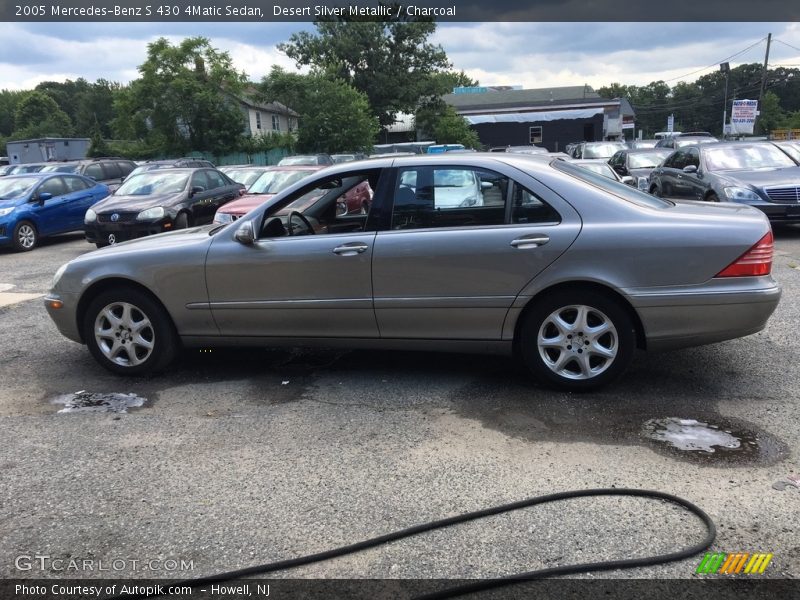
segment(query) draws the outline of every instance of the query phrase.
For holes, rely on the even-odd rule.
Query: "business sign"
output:
[[[674,130],[674,115],[669,115],[667,119],[667,132],[673,132]]]
[[[758,100],[734,100],[731,113],[730,129],[732,134],[752,134],[756,117],[758,114]]]

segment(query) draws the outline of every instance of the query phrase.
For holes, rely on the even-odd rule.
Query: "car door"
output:
[[[68,202],[66,196],[66,189],[62,176],[48,178],[42,182],[34,192],[32,198],[31,207],[40,235],[49,235],[69,230],[69,221]],[[53,195],[47,199],[42,199],[42,194],[46,193]]]
[[[686,189],[684,197],[696,200],[702,200],[707,187],[704,174],[700,168],[700,162],[699,149],[696,147],[689,147],[685,149],[686,153],[686,163],[681,178],[681,187]],[[693,167],[696,170],[687,172],[685,167]]]
[[[684,150],[677,150],[668,157],[664,163],[658,170],[658,179],[662,197],[681,197],[681,182],[678,180],[686,161],[686,155]]]
[[[87,182],[83,178],[72,175],[66,175],[62,177],[65,187],[65,204],[66,218],[64,224],[68,231],[82,229],[84,224],[84,217],[86,212],[95,202],[95,195]]]
[[[214,237],[206,262],[206,279],[212,313],[222,336],[238,337],[378,338],[378,331],[373,308],[371,270],[375,233],[362,227],[356,231],[287,236],[283,226],[292,207],[282,209],[282,221],[275,217],[265,219],[261,210],[229,227]],[[311,198],[311,208],[302,210],[304,215],[321,205],[325,208],[325,217],[336,221],[336,202],[347,190],[330,190],[329,177],[312,180],[286,199],[299,207],[308,205]],[[235,228],[253,224],[259,234],[251,245],[235,241]],[[365,176],[377,181],[381,171],[372,167]],[[360,177],[359,172],[348,172],[338,178]],[[356,222],[361,216],[345,218]],[[327,231],[341,231],[328,225]],[[316,224],[322,222],[308,216]],[[369,216],[363,216],[364,224]]]
[[[214,169],[210,169],[206,171],[208,179],[214,190],[210,206],[210,222],[213,218],[218,208],[238,197],[238,186],[223,174]]]
[[[216,211],[213,209],[215,196],[218,192],[213,189],[212,184],[207,175],[207,168],[193,172],[191,179],[188,201],[192,217],[192,224],[198,225],[209,223],[213,220],[213,216]]]
[[[376,235],[373,263],[374,304],[381,338],[499,340],[508,310],[523,288],[563,253],[576,238],[582,224],[577,212],[549,189],[520,171],[495,163],[492,168],[441,165],[405,167],[398,169],[392,194],[391,223]],[[458,180],[453,173],[464,170],[473,172],[480,184],[482,202],[472,200],[465,188],[463,202],[457,203],[452,190],[439,185]],[[444,203],[436,202],[441,190]],[[436,173],[443,170],[449,172],[446,177]]]

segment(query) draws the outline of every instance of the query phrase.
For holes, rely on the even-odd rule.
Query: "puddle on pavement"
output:
[[[127,413],[129,409],[140,408],[148,401],[144,398],[132,393],[95,393],[84,391],[81,391],[61,396],[52,400],[53,404],[64,405],[58,412],[59,414],[96,412],[111,413]]]
[[[555,392],[531,382],[525,373],[516,373],[508,370],[495,376],[484,377],[451,393],[449,399],[456,414],[466,418],[478,420],[483,426],[515,438],[528,441],[566,443],[592,443],[622,446],[639,445],[671,458],[708,466],[740,466],[773,464],[788,456],[788,447],[780,439],[749,422],[724,416],[715,411],[707,396],[701,399],[691,394],[677,395],[630,389],[605,391],[591,394],[572,394]],[[741,403],[753,403],[753,398],[741,398]],[[681,415],[677,419],[663,415]]]
[[[716,450],[737,450],[744,451],[753,446],[757,446],[757,441],[746,433],[724,430],[715,425],[691,419],[670,417],[659,419],[652,419],[645,422],[643,428],[643,435],[649,439],[668,444],[679,450],[688,451],[699,451],[712,453]]]

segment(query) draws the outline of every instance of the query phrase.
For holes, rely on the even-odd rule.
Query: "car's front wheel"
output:
[[[21,252],[33,250],[38,245],[39,237],[35,225],[28,221],[20,221],[15,227],[13,231],[12,243],[15,250]]]
[[[589,391],[606,385],[620,376],[632,359],[636,343],[636,334],[632,319],[618,301],[605,294],[592,290],[556,292],[544,298],[532,307],[525,317],[520,330],[520,348],[525,365],[539,379],[555,387],[570,391]]]
[[[175,356],[177,349],[177,338],[170,318],[162,306],[145,293],[133,288],[124,287],[102,292],[90,302],[83,320],[83,335],[91,353],[100,364],[111,371],[120,374],[136,375],[159,370],[167,366]]]

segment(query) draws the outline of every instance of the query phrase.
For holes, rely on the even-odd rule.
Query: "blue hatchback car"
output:
[[[56,173],[31,173],[22,175],[13,175],[0,178],[0,246],[11,245],[16,251],[28,251],[34,249],[42,237],[83,229],[85,210],[110,194],[108,187],[93,180],[79,175]]]

